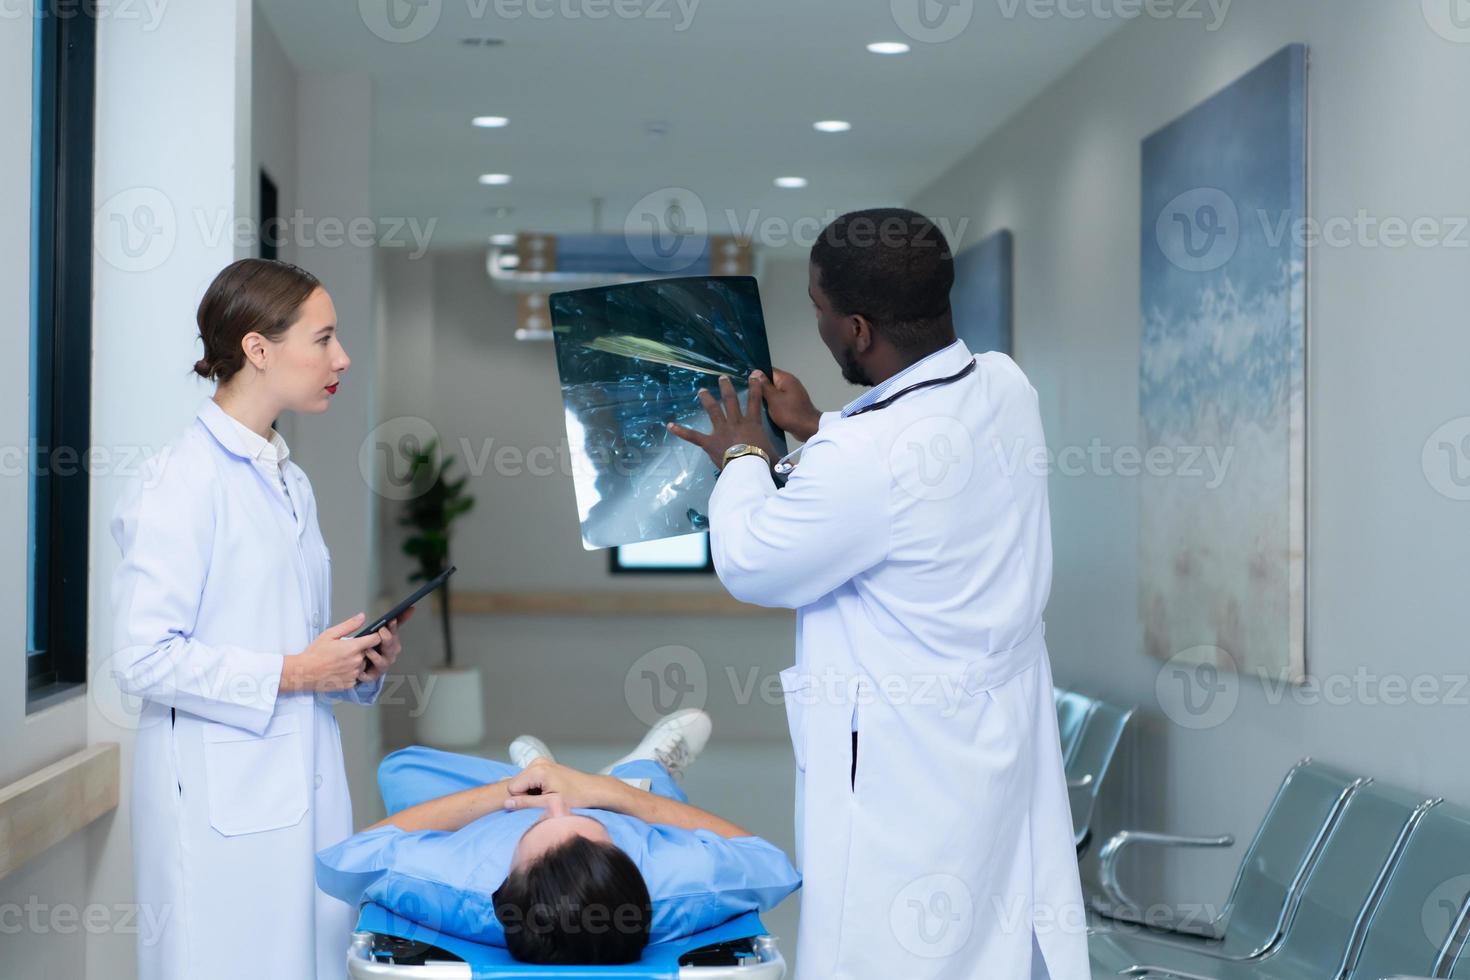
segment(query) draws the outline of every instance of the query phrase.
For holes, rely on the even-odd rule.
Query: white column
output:
[[[112,465],[95,471],[91,487],[90,672],[88,740],[122,742],[124,792],[118,813],[88,830],[90,878],[85,901],[113,908],[132,902],[130,792],[132,732],[105,663],[111,644],[111,579],[119,557],[108,526],[131,465],[181,433],[212,388],[194,376],[190,367],[200,355],[194,313],[207,285],[222,268],[248,251],[233,230],[238,216],[248,213],[250,175],[250,64],[251,22],[249,0],[212,0],[208,3],[169,4],[153,14],[140,4],[136,16],[100,16],[98,23],[96,110],[92,435],[94,446],[108,451]],[[135,975],[135,934],[113,929],[86,937],[88,980],[128,980]]]
[[[332,297],[338,316],[339,337],[353,361],[327,414],[297,417],[288,436],[294,457],[309,475],[315,492],[322,531],[333,558],[333,616],[338,621],[372,606],[378,581],[375,496],[358,467],[359,448],[377,423],[377,332],[375,326],[375,247],[350,230],[372,216],[369,165],[373,116],[371,82],[366,75],[300,75],[298,83],[297,128],[297,203],[301,214],[292,215],[296,262],[319,278]],[[362,826],[380,816],[375,775],[381,744],[378,709],[346,705],[337,708],[357,824]]]

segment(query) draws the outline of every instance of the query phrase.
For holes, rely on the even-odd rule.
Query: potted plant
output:
[[[471,509],[475,500],[463,490],[468,478],[451,479],[448,474],[457,460],[452,456],[440,457],[435,439],[415,451],[404,453],[409,467],[409,486],[425,488],[406,502],[397,524],[412,531],[401,547],[404,553],[417,561],[417,568],[409,577],[409,582],[429,581],[448,569],[452,523]],[[455,667],[450,606],[450,582],[446,581],[437,597],[445,656],[443,667],[434,670],[424,692],[428,702],[417,722],[419,739],[431,745],[458,748],[477,746],[484,738],[483,692],[479,667]]]

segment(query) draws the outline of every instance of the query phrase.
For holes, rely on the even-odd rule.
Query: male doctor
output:
[[[782,675],[798,778],[797,839],[804,880],[797,972],[802,978],[951,978],[1085,980],[1089,975],[1084,919],[1042,618],[1049,592],[1052,560],[1046,476],[1034,463],[1045,447],[1035,391],[1010,357],[993,352],[974,357],[954,331],[948,296],[955,276],[949,245],[932,222],[911,210],[879,209],[844,214],[824,229],[810,254],[809,287],[819,333],[849,382],[870,388],[839,412],[819,413],[796,377],[751,375],[744,409],[729,379],[720,378],[721,398],[700,392],[713,427],[708,434],[671,424],[671,431],[705,450],[721,471],[709,508],[716,571],[731,594],[749,603],[797,609],[797,663]],[[763,400],[775,423],[806,443],[784,487],[778,488],[759,416]]]

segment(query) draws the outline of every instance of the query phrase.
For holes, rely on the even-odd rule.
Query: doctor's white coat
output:
[[[1042,618],[1050,587],[1051,551],[1044,443],[1035,390],[1009,357],[989,352],[967,378],[907,394],[884,408],[851,417],[826,414],[785,487],[778,491],[759,457],[735,459],[719,479],[709,506],[716,572],[733,596],[754,604],[797,608],[797,665],[781,674],[797,768],[797,842],[803,878],[797,972],[799,980],[952,978],[1085,980],[1089,977],[1084,918]],[[963,370],[972,354],[959,342],[909,368],[899,388]],[[859,731],[855,780],[852,774],[852,731]]]
[[[334,699],[371,703],[382,682],[338,694],[278,693],[283,656],[303,650],[331,622],[329,562],[308,478],[289,458],[282,465],[296,515],[267,468],[255,460],[233,421],[211,399],[180,438],[150,462],[145,477],[129,488],[113,519],[112,532],[123,553],[114,582],[113,675],[123,692],[143,698],[133,760],[132,826],[136,891],[141,921],[163,922],[161,933],[139,931],[139,980],[319,980],[342,977],[356,911],[315,888],[314,854],[354,832]]]

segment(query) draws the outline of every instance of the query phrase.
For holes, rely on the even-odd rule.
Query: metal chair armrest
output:
[[[1140,831],[1123,831],[1114,835],[1100,851],[1099,883],[1106,897],[1106,902],[1095,901],[1091,903],[1093,910],[1108,918],[1147,925],[1155,929],[1210,938],[1219,938],[1213,923],[1204,924],[1156,922],[1151,915],[1147,920],[1138,913],[1143,906],[1125,893],[1118,879],[1117,870],[1122,853],[1130,846],[1141,845],[1177,848],[1212,848],[1234,846],[1235,837],[1229,834],[1210,837],[1177,835]]]

